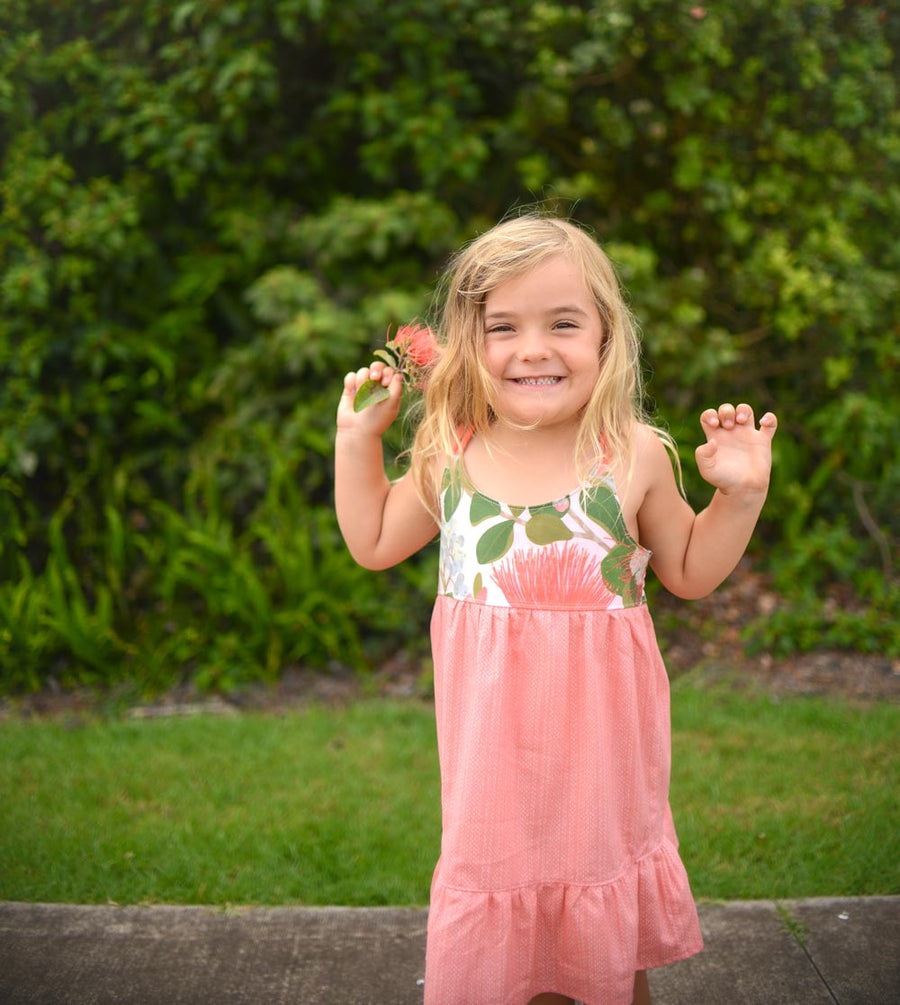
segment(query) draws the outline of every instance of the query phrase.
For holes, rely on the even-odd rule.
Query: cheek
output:
[[[586,348],[576,356],[565,361],[574,372],[592,381],[596,380],[599,376],[602,365],[602,355],[598,350],[591,348]]]
[[[503,370],[506,364],[503,355],[495,344],[488,342],[483,344],[482,353],[482,359],[485,369],[493,376],[499,375]]]

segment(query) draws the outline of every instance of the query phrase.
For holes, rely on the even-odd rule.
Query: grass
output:
[[[704,692],[676,683],[673,696],[673,776],[671,799],[683,857],[696,895],[705,898],[784,898],[806,896],[900,894],[900,706],[885,703],[862,707],[833,699],[796,698],[774,702],[770,697],[723,691]]]
[[[314,706],[279,716],[256,714],[154,720],[98,719],[79,722],[9,720],[0,724],[0,788],[4,822],[0,834],[0,900],[233,904],[426,904],[431,874],[439,849],[439,785],[432,710],[421,703],[370,700],[340,708]],[[860,707],[823,699],[782,700],[727,690],[703,690],[680,680],[673,688],[673,809],[694,893],[699,898],[757,898],[900,893],[900,748],[900,706],[884,704]]]
[[[5,722],[0,728],[0,785],[4,822],[0,836],[0,898],[33,901],[199,903],[405,904],[425,901],[439,842],[438,782],[431,715],[422,707],[370,702],[338,710],[315,708],[282,717],[257,715],[140,721],[95,721],[69,729],[65,724]]]

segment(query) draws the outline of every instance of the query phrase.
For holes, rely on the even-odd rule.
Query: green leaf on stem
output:
[[[389,398],[389,389],[379,382],[369,379],[364,382],[357,390],[354,400],[353,408],[355,412],[360,412],[365,408]]]
[[[391,367],[398,369],[402,369],[400,355],[389,345],[384,349],[375,350],[373,354]]]

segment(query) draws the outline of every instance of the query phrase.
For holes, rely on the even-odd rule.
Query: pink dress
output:
[[[472,487],[460,459],[453,461],[444,476],[439,593],[432,620],[443,823],[441,854],[432,881],[425,982],[425,1005],[524,1005],[536,994],[553,991],[590,1005],[630,1005],[635,971],[657,967],[690,956],[703,948],[696,912],[668,807],[670,738],[668,682],[642,588],[650,554],[627,534],[612,479],[601,476],[562,499],[525,508],[491,500]]]

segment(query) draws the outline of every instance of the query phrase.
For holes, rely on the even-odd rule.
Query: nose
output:
[[[535,361],[548,359],[552,354],[550,347],[543,333],[536,329],[526,329],[521,332],[516,351],[517,358],[523,362]]]

